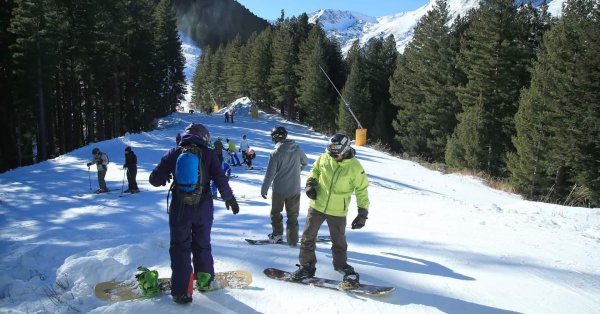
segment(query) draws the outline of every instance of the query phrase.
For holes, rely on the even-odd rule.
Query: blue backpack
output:
[[[205,164],[202,155],[202,149],[193,144],[182,147],[182,151],[177,159],[175,169],[175,193],[177,193],[179,199],[183,201],[187,205],[198,205],[208,190],[208,186],[204,187],[207,183]]]

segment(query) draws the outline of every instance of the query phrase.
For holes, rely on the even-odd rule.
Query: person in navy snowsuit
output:
[[[188,286],[191,276],[199,272],[211,274],[211,281],[214,277],[214,263],[211,248],[211,230],[213,222],[213,200],[210,194],[210,180],[214,180],[226,204],[227,209],[231,209],[235,215],[239,212],[239,207],[216,155],[214,151],[209,148],[210,136],[208,131],[202,124],[192,124],[186,128],[186,132],[182,135],[180,145],[169,150],[161,159],[150,175],[149,180],[153,186],[165,186],[174,175],[177,159],[186,145],[194,144],[201,148],[206,172],[206,182],[202,182],[205,194],[197,205],[190,205],[184,204],[182,199],[175,191],[169,208],[170,246],[169,250],[172,271],[171,282],[171,294],[176,303],[188,303],[192,301],[192,291],[188,291]],[[194,255],[192,261],[190,255]]]

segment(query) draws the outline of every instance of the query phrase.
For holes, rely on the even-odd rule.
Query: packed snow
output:
[[[260,187],[272,144],[269,134],[272,127],[281,125],[288,129],[290,138],[298,142],[308,155],[310,164],[323,152],[328,137],[303,126],[261,112],[258,120],[252,119],[249,112],[251,101],[245,97],[233,103],[237,111],[235,123],[224,123],[223,114],[207,115],[176,113],[161,120],[157,130],[95,143],[54,159],[0,174],[0,249],[0,312],[11,313],[178,313],[183,312],[224,313],[510,313],[596,313],[600,307],[600,209],[567,207],[523,200],[520,196],[491,189],[479,178],[437,172],[368,147],[356,147],[357,156],[369,176],[370,216],[362,230],[347,229],[349,263],[360,273],[362,282],[397,287],[394,292],[384,297],[368,297],[268,279],[262,272],[268,266],[295,271],[299,249],[280,245],[250,246],[243,238],[265,238],[270,231],[270,202],[261,198]],[[216,271],[246,269],[253,273],[253,284],[243,289],[227,289],[202,294],[195,291],[193,304],[184,306],[173,303],[170,296],[115,303],[102,301],[94,297],[94,284],[102,281],[132,279],[139,265],[158,270],[161,277],[170,277],[169,234],[166,204],[167,187],[152,187],[148,182],[148,175],[164,153],[175,144],[175,135],[192,122],[206,124],[213,137],[229,138],[238,143],[245,134],[257,153],[256,171],[234,166],[230,183],[240,204],[240,212],[237,216],[226,210],[223,201],[216,201],[212,245]],[[113,192],[99,195],[89,193],[97,188],[96,171],[86,169],[94,146],[106,152],[110,159],[107,182]],[[138,157],[138,182],[142,193],[120,197],[124,184],[123,155],[125,146],[131,146]],[[342,275],[332,270],[330,244],[317,245],[317,276],[340,280]],[[302,193],[300,223],[304,224],[309,199]],[[357,215],[354,197],[348,220]],[[319,235],[328,235],[328,228],[324,224]],[[310,166],[301,175],[304,183]]]

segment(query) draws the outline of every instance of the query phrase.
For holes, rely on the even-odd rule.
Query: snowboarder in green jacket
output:
[[[350,145],[350,140],[348,136],[341,134],[335,134],[329,141],[325,152],[315,161],[306,183],[305,193],[311,199],[302,237],[299,258],[299,269],[293,274],[293,278],[297,280],[313,277],[316,271],[316,258],[315,251],[317,234],[322,224],[326,221],[329,227],[332,244],[333,268],[344,275],[343,280],[345,284],[356,287],[359,283],[359,276],[351,266],[347,264],[347,244],[345,235],[346,221],[352,192],[355,194],[358,208],[358,214],[351,224],[352,229],[360,229],[364,226],[368,216],[369,199],[368,194],[368,178],[361,164],[355,157],[355,151]]]

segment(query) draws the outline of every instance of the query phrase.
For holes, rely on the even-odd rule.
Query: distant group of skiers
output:
[[[224,115],[225,123],[234,123],[234,119],[235,111],[233,110],[227,110]]]
[[[91,165],[96,165],[97,171],[97,176],[99,188],[94,192],[99,194],[109,192],[108,188],[105,181],[105,177],[108,169],[109,159],[107,154],[103,152],[98,148],[94,148],[92,151],[92,160],[87,163],[88,171]],[[130,146],[126,146],[125,152],[123,169],[126,169],[126,175],[128,182],[128,189],[121,192],[126,193],[138,193],[139,191],[136,180],[137,172],[137,157]],[[90,190],[91,188],[91,181],[90,183]]]
[[[332,242],[333,268],[343,274],[343,281],[352,286],[359,285],[359,275],[347,262],[347,245],[345,231],[351,194],[355,192],[358,208],[358,214],[351,224],[352,229],[361,229],[367,220],[369,203],[367,176],[359,161],[355,157],[355,151],[350,145],[350,137],[338,133],[329,139],[325,152],[314,162],[305,186],[305,194],[310,200],[307,217],[300,240],[298,219],[300,208],[301,172],[308,164],[307,156],[295,141],[287,138],[288,132],[283,126],[274,127],[270,134],[275,147],[270,153],[260,193],[266,200],[268,189],[272,187],[270,216],[272,231],[268,236],[271,243],[281,243],[285,240],[289,246],[297,246],[300,241],[299,268],[291,275],[295,281],[315,276],[317,262],[315,252],[317,235],[321,225],[327,221]],[[228,210],[232,210],[234,215],[239,213],[239,206],[230,186],[231,166],[241,166],[236,152],[241,152],[243,162],[252,170],[252,159],[257,155],[250,146],[245,134],[238,150],[231,139],[226,139],[227,147],[223,145],[221,136],[211,143],[209,131],[201,124],[190,124],[183,134],[177,134],[176,145],[165,154],[150,174],[149,182],[154,186],[164,186],[173,180],[169,190],[174,197],[168,207],[170,235],[171,281],[171,294],[174,302],[184,304],[192,302],[192,292],[189,283],[195,280],[195,289],[202,292],[211,290],[215,273],[210,240],[214,208],[213,201],[218,191]],[[96,164],[98,169],[99,192],[108,191],[104,179],[109,158],[97,148],[92,151],[94,158],[88,165]],[[124,168],[128,169],[129,192],[139,191],[135,182],[137,159],[131,148],[127,147]],[[285,207],[287,219],[284,229],[282,213]]]

